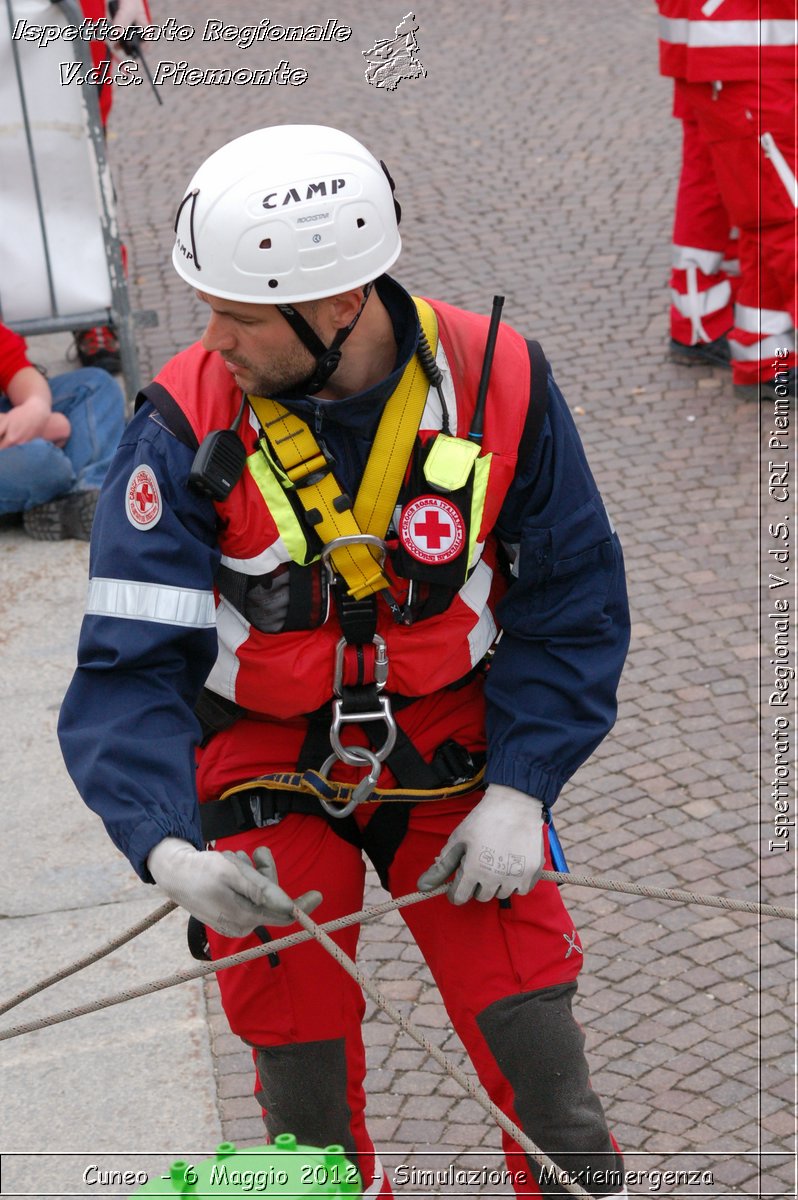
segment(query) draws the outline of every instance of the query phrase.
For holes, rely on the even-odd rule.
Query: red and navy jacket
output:
[[[659,38],[660,72],[664,75],[696,82],[789,79],[796,79],[796,17],[794,0],[657,0],[659,11]]]
[[[245,601],[232,601],[229,572],[252,575],[257,562],[262,596],[286,564],[249,477],[220,505],[195,494],[186,486],[194,454],[150,404],[143,405],[123,437],[100,499],[92,537],[90,598],[79,641],[78,668],[63,704],[59,730],[65,760],[78,789],[144,879],[148,852],[166,836],[180,836],[201,847],[194,754],[201,735],[194,709],[204,684],[260,716],[258,739],[225,743],[227,753],[214,757],[214,738],[205,760],[227,762],[236,748],[238,779],[214,777],[215,784],[241,781],[274,766],[259,759],[253,742],[269,743],[269,720],[287,745],[299,722],[330,694],[332,653],[339,636],[332,609],[299,630],[258,626]],[[540,395],[530,397],[530,368],[522,338],[505,326],[498,340],[485,416],[485,451],[494,454],[496,470],[464,585],[452,584],[445,609],[393,630],[387,606],[379,618],[395,674],[386,687],[431,708],[467,670],[501,631],[484,688],[488,780],[517,788],[552,805],[564,784],[609,731],[615,719],[617,685],[628,645],[629,621],[621,548],[589,470],[572,418],[549,372]],[[383,405],[418,341],[418,323],[411,299],[387,277],[377,287],[393,321],[399,351],[394,375],[367,393],[340,401],[283,401],[315,426],[344,489],[354,495]],[[168,365],[157,381],[181,405],[197,438],[228,423],[240,399],[212,356],[195,346]],[[431,301],[437,313],[453,434],[466,435],[488,322]],[[422,422],[420,446],[441,426],[432,392]],[[522,441],[530,403],[541,408],[533,445]],[[399,551],[393,581],[399,589],[404,572],[395,529],[388,542]],[[200,755],[200,800],[214,794]],[[256,447],[257,430],[248,425],[241,434],[249,453]],[[331,652],[316,663],[318,645]]]

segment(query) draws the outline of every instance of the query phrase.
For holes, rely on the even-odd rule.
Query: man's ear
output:
[[[359,287],[327,298],[321,302],[328,305],[328,313],[336,329],[342,329],[347,327],[355,320],[363,304],[364,294],[364,287]]]

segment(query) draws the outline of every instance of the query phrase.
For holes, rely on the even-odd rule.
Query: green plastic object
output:
[[[358,1171],[346,1157],[342,1146],[332,1145],[322,1149],[298,1144],[294,1135],[285,1133],[277,1136],[273,1144],[239,1150],[231,1143],[220,1143],[214,1157],[194,1164],[184,1160],[174,1162],[164,1174],[150,1179],[130,1195],[136,1197],[183,1197],[187,1200],[239,1200],[243,1197],[289,1198],[362,1197],[362,1184]]]

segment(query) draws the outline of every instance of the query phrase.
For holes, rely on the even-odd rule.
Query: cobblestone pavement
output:
[[[494,292],[506,294],[505,319],[542,342],[572,409],[626,553],[635,620],[617,728],[562,795],[558,826],[572,869],[658,885],[789,903],[794,883],[794,852],[769,851],[774,812],[766,789],[768,737],[759,760],[757,732],[760,448],[773,416],[735,399],[723,370],[672,366],[666,358],[670,221],[680,145],[667,82],[658,77],[654,3],[510,0],[464,5],[447,0],[418,5],[420,57],[428,74],[389,93],[365,84],[361,51],[393,31],[405,9],[383,0],[362,6],[343,0],[337,5],[273,3],[271,20],[306,24],[333,16],[355,30],[340,44],[263,43],[248,50],[202,40],[147,50],[151,66],[171,56],[200,67],[276,65],[283,56],[310,74],[303,86],[162,86],[162,111],[144,88],[118,95],[109,142],[136,306],[158,310],[160,326],[140,333],[142,372],[146,378],[202,328],[202,309],[170,269],[171,218],[195,165],[219,143],[262,124],[291,120],[337,124],[365,140],[391,167],[404,212],[405,249],[396,274],[411,288],[487,312]],[[695,1182],[660,1182],[664,1194],[795,1196],[792,1031],[793,951],[788,923],[573,887],[566,894],[586,950],[577,1014],[586,1031],[594,1081],[632,1171],[692,1171]],[[370,1009],[367,1024],[371,1128],[388,1164],[500,1166],[499,1135],[476,1104],[383,1015]],[[463,1057],[427,971],[397,915],[363,929],[361,959],[389,997],[459,1064]],[[246,1049],[228,1032],[213,984],[208,999],[224,1134],[241,1145],[263,1140]],[[230,0],[222,15],[238,25],[257,23],[264,11],[254,0]],[[189,0],[152,1],[155,15],[201,24]],[[489,1181],[480,1189],[430,1184],[425,1194],[509,1195],[509,1187]],[[653,1176],[629,1187],[632,1195],[657,1190]]]

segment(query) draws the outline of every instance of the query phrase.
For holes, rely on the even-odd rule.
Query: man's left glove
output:
[[[491,783],[477,806],[455,829],[435,862],[418,880],[418,890],[429,891],[442,884],[457,869],[447,894],[454,904],[461,905],[472,897],[481,901],[507,898],[514,893],[525,894],[531,890],[540,877],[544,864],[543,825],[544,819],[542,802],[510,787]]]

